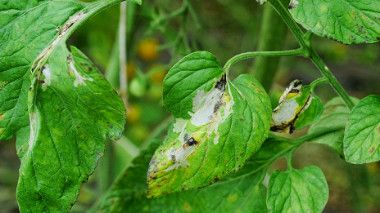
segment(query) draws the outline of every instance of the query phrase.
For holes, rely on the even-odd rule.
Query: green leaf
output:
[[[118,2],[114,0],[102,0],[91,3],[86,3],[75,0],[42,0],[38,1],[24,0],[0,0],[0,88],[0,140],[10,139],[19,129],[28,125],[27,101],[27,93],[30,86],[30,72],[39,61],[48,57],[60,41],[65,41],[77,26],[96,12],[105,7]]]
[[[56,49],[43,67],[36,90],[36,96],[34,105],[31,109],[30,122],[30,139],[22,144],[20,153],[21,161],[20,175],[17,190],[17,198],[21,212],[57,212],[68,211],[75,201],[80,189],[80,184],[85,181],[93,171],[104,150],[107,140],[119,138],[123,130],[125,121],[124,105],[117,94],[92,63],[77,48],[72,48],[71,54],[62,43]]]
[[[262,176],[270,165],[277,159],[285,155],[291,150],[299,145],[289,141],[279,141],[269,137],[264,143],[262,147],[245,165],[239,172],[229,176],[214,184],[200,189],[195,189],[171,194],[152,199],[146,198],[147,187],[145,171],[148,169],[149,162],[154,152],[161,142],[161,140],[157,139],[153,141],[147,150],[143,151],[141,155],[133,161],[132,167],[126,169],[123,175],[119,177],[93,210],[93,212],[108,212],[112,213],[121,212],[160,212],[164,211],[171,212],[185,212],[191,210],[195,212],[266,212],[265,199],[265,192],[261,182]]]
[[[331,130],[337,130],[318,138],[318,139],[311,141],[312,142],[323,144],[329,146],[342,156],[343,156],[343,139],[344,131],[346,124],[348,120],[350,111],[343,100],[339,97],[335,97],[325,104],[324,112],[322,114],[319,120],[314,123],[310,128],[308,132],[309,134]],[[354,98],[351,99],[357,104],[358,100]]]
[[[223,71],[214,55],[205,51],[198,51],[185,56],[170,69],[164,80],[163,91],[163,100],[165,107],[171,111],[176,118],[190,118],[189,112],[193,112],[193,100],[199,91],[209,91],[221,77],[223,75]]]
[[[359,101],[359,103],[355,106],[350,114],[349,120],[344,134],[343,146],[345,158],[348,162],[357,164],[374,162],[380,160],[380,96],[370,95]]]
[[[241,75],[236,79],[222,87],[223,77],[209,93],[199,92],[194,99],[194,112],[189,120],[177,119],[172,129],[170,129],[167,138],[156,152],[152,159],[148,174],[149,195],[153,196],[205,186],[240,168],[252,154],[256,152],[268,135],[271,110],[269,98],[262,86],[252,77],[248,75]]]
[[[379,41],[380,35],[380,1],[376,0],[334,0],[330,1],[320,0],[299,0],[299,5],[289,11],[292,13],[294,19],[305,28],[318,35],[337,40],[346,44],[373,43]]]
[[[150,157],[161,141],[156,139],[148,150],[143,152],[143,155],[133,161],[133,166],[128,169],[117,181],[93,211],[94,212],[108,212],[112,213],[121,212],[207,212],[239,211],[244,212],[256,209],[261,210],[257,212],[266,212],[265,199],[265,187],[261,184],[263,177],[263,171],[243,177],[232,178],[199,190],[191,190],[172,194],[155,199],[148,199],[145,194],[147,189],[146,182],[146,170],[149,164]]]
[[[314,121],[318,120],[321,115],[323,112],[324,107],[323,104],[319,98],[320,97],[315,96],[311,96],[311,100],[308,107],[300,114],[295,123],[295,128],[298,129],[305,127],[314,123]]]
[[[275,212],[273,213],[282,212],[317,213],[321,213],[328,200],[328,195],[329,193],[328,186],[323,173],[317,166],[309,166],[300,170],[292,169],[285,171],[273,173],[270,178],[267,197],[267,206],[270,212]]]

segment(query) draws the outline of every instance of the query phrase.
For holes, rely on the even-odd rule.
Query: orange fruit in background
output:
[[[158,47],[159,43],[157,39],[151,38],[147,38],[140,41],[139,42],[137,48],[137,53],[140,58],[145,61],[151,61],[155,60],[158,56]]]
[[[140,118],[141,114],[141,110],[139,106],[137,105],[132,105],[132,104],[128,106],[127,113],[127,119],[129,123],[136,123]]]
[[[161,84],[167,73],[167,70],[164,65],[160,64],[155,64],[157,65],[153,65],[148,72],[149,78],[152,83]]]

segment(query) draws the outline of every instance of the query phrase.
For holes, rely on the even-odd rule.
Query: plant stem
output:
[[[340,96],[349,108],[350,109],[354,108],[354,104],[345,90],[330,70],[326,65],[315,51],[314,49],[310,48],[310,53],[309,51],[310,58],[322,74],[325,78],[326,77],[330,84]]]
[[[324,83],[328,83],[328,79],[325,77],[321,77],[317,79],[310,83],[311,91],[314,92],[315,88],[320,84]]]
[[[120,95],[126,106],[127,106],[127,87],[126,62],[127,58],[126,53],[126,14],[126,1],[120,3],[120,15],[119,26],[116,41],[114,45],[110,59],[110,64],[107,69],[106,76],[107,79],[115,89],[119,86]],[[115,150],[116,148],[114,143],[109,143],[106,147],[103,157],[99,163],[97,173],[97,177],[98,191],[100,195],[107,190],[114,180],[116,175],[115,172],[115,164],[118,164]]]
[[[230,67],[234,64],[240,61],[250,59],[259,56],[273,57],[284,56],[302,56],[304,52],[303,48],[300,48],[291,50],[273,51],[261,51],[247,52],[236,55],[229,59],[225,64],[223,70],[228,74]]]
[[[121,97],[126,107],[128,104],[128,79],[126,67],[127,62],[126,45],[127,47],[126,34],[126,24],[127,20],[126,16],[127,6],[126,2],[122,2],[121,4],[120,2],[120,8],[119,29],[118,34],[119,40],[118,38],[119,44],[119,75],[120,85],[119,89]]]
[[[283,22],[281,17],[277,13],[268,3],[264,5],[263,17],[261,23],[261,27],[259,36],[258,51],[263,51],[279,49],[283,48],[286,40],[284,38],[288,31],[287,25]],[[269,88],[270,89],[279,66],[280,58],[274,57],[257,57],[256,61],[254,65],[253,73],[256,78],[268,92]],[[278,36],[283,34],[284,36]],[[287,2],[289,0],[284,0]]]
[[[288,26],[301,46],[305,52],[305,55],[310,58],[313,63],[314,63],[321,73],[321,74],[327,78],[330,84],[334,89],[341,97],[349,108],[352,109],[354,104],[347,93],[339,82],[332,73],[327,66],[312,47],[309,39],[307,39],[311,37],[305,34],[294,20],[288,10],[280,0],[268,0],[281,17]]]
[[[310,47],[310,43],[305,39],[304,34],[304,33],[298,25],[292,18],[290,13],[288,10],[281,1],[282,0],[269,0],[270,3],[280,16],[292,32],[296,38],[299,43],[300,43],[301,47],[305,48],[305,52]]]

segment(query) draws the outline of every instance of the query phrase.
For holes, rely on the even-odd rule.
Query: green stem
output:
[[[314,49],[310,48],[310,58],[312,61],[316,66],[324,77],[326,77],[330,84],[334,89],[340,96],[344,101],[351,110],[354,106],[354,104],[347,93],[343,87],[330,70],[327,66],[315,51]]]
[[[327,66],[312,47],[311,48],[310,37],[308,34],[304,34],[302,30],[294,20],[288,10],[280,0],[268,0],[281,17],[288,26],[301,46],[305,50],[305,55],[309,57],[319,70],[323,76],[327,78],[330,84],[334,89],[341,97],[345,102],[347,106],[351,109],[353,108],[354,104],[347,93],[339,82],[332,73]]]
[[[269,4],[264,5],[263,17],[261,23],[261,27],[259,36],[258,51],[277,50],[283,49],[286,40],[284,38],[288,31],[287,25],[283,22],[281,17],[277,13]],[[256,78],[268,92],[271,87],[275,76],[275,75],[278,70],[280,59],[279,57],[257,57],[256,61],[254,65],[253,73]],[[284,0],[282,1],[289,2],[288,0]],[[285,36],[278,36],[283,35]]]
[[[116,52],[113,52],[113,56],[118,57],[119,67],[118,65],[119,70],[118,74],[120,79],[120,83],[118,82],[120,86],[120,93],[125,105],[127,106],[127,79],[125,67],[126,61],[126,14],[126,2],[124,1],[120,3],[119,28],[117,38],[117,42],[118,48],[115,48]],[[112,183],[115,177],[115,166],[114,166],[116,158],[115,153],[116,155],[114,143],[109,143],[104,152],[104,155],[99,164],[97,175],[98,193],[101,194],[107,190]],[[117,85],[114,81],[111,85],[115,86]],[[115,77],[109,75],[106,77]]]
[[[127,6],[126,2],[121,2],[120,5],[119,27],[118,31],[119,57],[119,92],[122,99],[126,107],[127,105],[128,107],[128,79],[126,67],[127,61],[127,40],[126,36],[127,36],[126,30],[127,20]]]
[[[301,47],[305,48],[305,52],[310,46],[310,42],[305,39],[304,33],[300,27],[298,25],[292,18],[290,13],[283,3],[279,0],[269,0],[270,3],[280,16],[292,32],[296,38],[299,43],[300,43]]]
[[[321,77],[317,79],[312,82],[311,81],[310,88],[311,86],[311,91],[314,92],[315,88],[319,85],[324,83],[328,83],[328,79],[325,77]]]
[[[229,71],[231,66],[236,63],[241,61],[244,60],[250,59],[259,56],[273,57],[284,56],[303,56],[304,51],[303,48],[300,48],[291,50],[273,51],[261,51],[247,52],[236,55],[229,59],[225,64],[223,70],[228,74]]]

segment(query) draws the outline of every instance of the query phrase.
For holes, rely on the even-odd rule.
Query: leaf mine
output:
[[[89,77],[86,77],[82,76],[75,66],[74,62],[71,56],[70,55],[67,59],[69,66],[70,70],[69,68],[70,75],[73,75],[75,77],[74,86],[75,87],[76,87],[87,84],[84,82],[86,81],[93,81],[93,79]]]
[[[214,144],[217,144],[219,136],[217,131],[219,126],[232,112],[233,102],[229,94],[225,92],[226,86],[225,76],[223,76],[221,80],[217,82],[214,88],[207,92],[201,89],[197,93],[193,101],[193,112],[189,112],[191,118],[188,120],[178,118],[173,126],[173,134],[177,135],[171,143],[171,147],[166,152],[162,153],[166,158],[161,159],[160,163],[156,165],[157,161],[154,157],[152,160],[150,169],[148,172],[151,178],[157,178],[155,174],[162,169],[167,172],[177,168],[189,166],[187,159],[197,148],[201,144],[211,138],[213,138]]]
[[[310,94],[310,87],[302,87],[302,82],[299,80],[293,80],[289,85],[280,97],[278,106],[274,109],[272,115],[272,119],[271,130],[273,131],[287,133],[292,133],[296,127],[294,125],[298,118],[300,114],[307,110],[311,103],[313,98]]]
[[[268,134],[270,119],[270,105],[269,98],[260,84],[249,75],[242,75],[233,81],[228,81],[225,75],[219,78],[208,91],[200,87],[192,100],[192,106],[188,119],[177,117],[162,145],[157,149],[150,162],[147,176],[148,182],[148,196],[153,197],[177,191],[201,187],[221,179],[226,175],[239,169],[252,154],[258,150]]]
[[[44,83],[43,81],[42,88],[45,89],[46,89],[46,87],[50,86],[51,82],[51,78],[52,76],[51,71],[47,63],[42,69],[42,73],[44,78]]]

